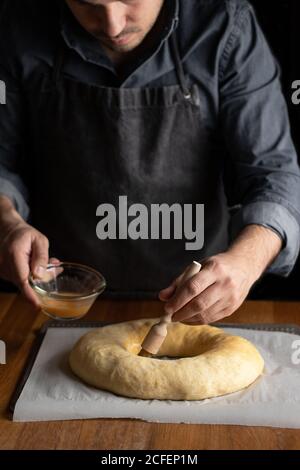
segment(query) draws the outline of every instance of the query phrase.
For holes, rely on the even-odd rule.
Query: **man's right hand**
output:
[[[39,302],[34,292],[30,286],[28,280],[31,271],[36,277],[42,277],[45,269],[48,263],[49,253],[48,255],[49,245],[48,239],[40,232],[25,222],[15,209],[11,201],[5,196],[0,196],[0,277],[13,283],[17,286],[29,301],[37,308],[39,308]]]

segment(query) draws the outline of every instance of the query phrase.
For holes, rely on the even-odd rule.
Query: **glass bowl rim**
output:
[[[54,293],[50,293],[35,284],[37,280],[41,282],[43,281],[37,278],[33,278],[32,273],[30,273],[29,278],[29,283],[33,290],[38,294],[44,297],[47,296],[54,299],[67,302],[77,300],[84,300],[92,297],[97,296],[103,292],[107,285],[106,280],[102,273],[89,266],[79,263],[62,261],[62,262],[55,264],[51,263],[47,265],[46,270],[53,268],[57,268],[61,266],[69,266],[72,268],[77,268],[95,274],[101,282],[101,287],[95,291],[94,291],[89,294],[83,295],[81,294],[64,297],[60,294]]]

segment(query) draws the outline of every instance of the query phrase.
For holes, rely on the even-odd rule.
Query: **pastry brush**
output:
[[[171,323],[172,319],[172,314],[168,314],[161,317],[160,321],[151,327],[148,333],[144,339],[141,346],[141,350],[138,355],[145,357],[151,357],[154,355],[156,355],[165,339],[167,335],[167,326]],[[201,264],[193,260],[193,263],[187,267],[179,284],[177,288],[185,283],[188,279],[192,277],[199,272],[201,268]]]

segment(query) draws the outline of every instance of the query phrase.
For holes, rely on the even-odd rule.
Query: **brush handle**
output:
[[[145,351],[153,355],[157,354],[164,340],[167,335],[167,326],[171,323],[172,319],[172,314],[168,314],[161,317],[160,321],[152,327],[143,341],[142,346],[141,352]],[[177,287],[177,288],[184,284],[188,279],[192,277],[199,272],[201,268],[201,264],[195,261],[191,265],[187,267],[181,280]]]

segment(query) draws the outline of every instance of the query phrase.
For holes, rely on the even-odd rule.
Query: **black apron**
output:
[[[203,124],[198,90],[195,85],[189,87],[180,58],[175,30],[168,39],[178,79],[178,85],[158,88],[111,88],[86,84],[64,77],[62,73],[63,54],[58,55],[52,80],[45,76],[35,82],[35,90],[28,98],[29,131],[31,146],[31,167],[35,173],[31,187],[32,201],[32,224],[49,238],[51,255],[63,260],[87,264],[98,270],[105,276],[107,283],[106,296],[125,298],[155,298],[159,290],[167,286],[193,259],[198,260],[225,250],[228,243],[228,221],[229,217],[222,179],[224,154]],[[148,208],[150,237],[151,204],[181,204],[205,204],[204,247],[195,251],[186,249],[187,239],[130,239],[114,239],[100,240],[95,233],[100,218],[96,215],[97,206],[105,203],[113,205],[118,215],[119,196],[127,196],[127,205],[142,204]]]

